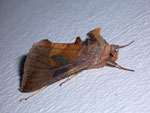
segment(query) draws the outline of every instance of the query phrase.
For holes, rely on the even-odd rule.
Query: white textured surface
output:
[[[0,3],[0,77],[0,113],[150,113],[150,45],[150,0],[97,0],[93,1],[89,0],[18,0],[1,0]],[[82,72],[61,87],[58,86],[61,81],[51,85],[27,101],[19,102],[19,98],[25,97],[32,93],[25,94],[18,91],[20,81],[19,70],[20,58],[27,53],[31,47],[33,43],[46,38],[54,42],[60,42],[65,43],[74,42],[75,38],[80,35],[83,40],[86,38],[86,33],[97,27],[102,27],[101,35],[111,44],[125,44],[135,39],[135,43],[130,46],[120,50],[118,62],[122,66],[136,70],[134,73],[112,68],[104,67],[106,68],[87,70]]]

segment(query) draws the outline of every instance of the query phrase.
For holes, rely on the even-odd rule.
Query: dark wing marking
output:
[[[62,66],[66,65],[70,63],[72,63],[64,56],[55,55],[50,58],[52,59],[57,63],[59,67]]]

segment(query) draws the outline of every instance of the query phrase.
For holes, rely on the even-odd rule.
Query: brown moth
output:
[[[86,41],[81,41],[80,37],[77,37],[75,42],[70,44],[54,43],[47,40],[43,40],[39,42],[35,43],[34,43],[27,56],[25,63],[24,69],[24,73],[20,89],[21,92],[30,92],[38,90],[58,81],[67,77],[71,76],[72,77],[66,79],[63,83],[67,81],[81,71],[86,69],[97,68],[101,68],[105,66],[115,67],[121,69],[129,71],[135,71],[133,70],[127,69],[123,67],[122,67],[115,62],[118,58],[118,50],[131,44],[133,41],[130,43],[122,46],[116,45],[109,45],[103,38],[100,34],[100,27],[89,32],[87,35],[89,38],[86,39]],[[25,100],[29,98],[28,96]]]

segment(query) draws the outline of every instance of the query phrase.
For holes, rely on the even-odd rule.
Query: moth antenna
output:
[[[134,72],[134,70],[125,68],[117,64],[116,66],[117,68],[125,70]]]
[[[107,66],[114,67],[118,68],[123,70],[130,71],[134,72],[134,70],[125,68],[117,64],[116,62],[108,61],[107,64]]]
[[[133,41],[129,43],[118,47],[118,48],[122,48],[128,46],[134,42],[134,39]]]
[[[122,48],[128,46],[134,42],[134,39],[133,41],[127,44],[123,45],[119,46],[121,45],[111,45],[116,49]]]
[[[28,96],[25,98],[20,99],[19,101],[22,102],[24,100],[28,100],[28,99],[36,94],[48,86],[45,86],[43,87],[32,94]]]

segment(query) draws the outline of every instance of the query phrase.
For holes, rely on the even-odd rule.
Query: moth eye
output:
[[[118,52],[119,50],[120,49],[115,49],[115,52]]]
[[[115,56],[111,53],[108,55],[111,57]]]

